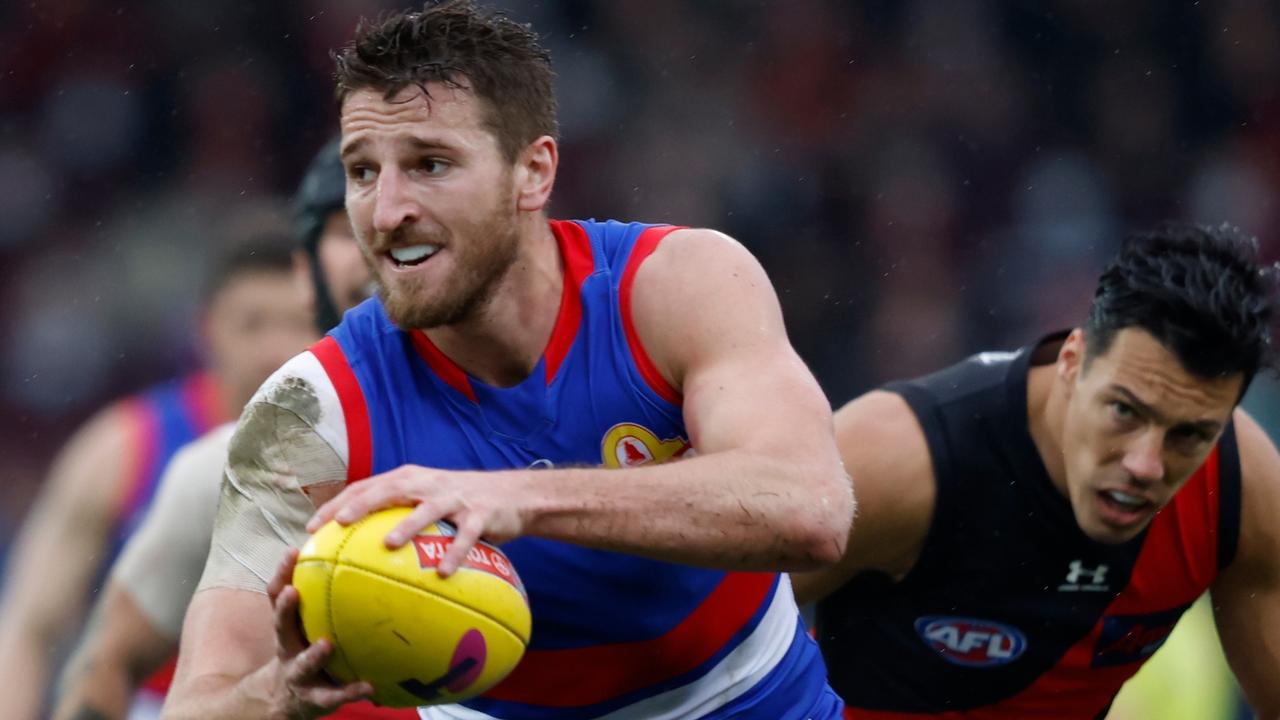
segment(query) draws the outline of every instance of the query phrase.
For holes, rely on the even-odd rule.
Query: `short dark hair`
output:
[[[451,0],[437,4],[429,3],[420,11],[403,11],[359,22],[354,39],[335,56],[338,105],[353,91],[368,88],[381,91],[388,102],[407,86],[416,86],[429,96],[426,85],[433,82],[456,88],[468,87],[485,106],[485,120],[508,160],[513,162],[523,148],[542,135],[557,136],[556,106],[549,52],[541,46],[530,25],[517,23],[499,12],[482,10],[469,0]]]
[[[1189,373],[1206,378],[1228,377],[1240,373],[1244,378],[1241,395],[1261,368],[1273,367],[1272,328],[1277,270],[1260,262],[1257,241],[1227,225],[1211,228],[1182,223],[1166,223],[1154,231],[1129,235],[1118,255],[1101,274],[1085,327],[1088,359],[1106,353],[1118,331],[1132,327],[1144,329],[1171,351]]]
[[[296,241],[289,233],[281,231],[260,231],[228,244],[215,258],[204,280],[204,299],[206,303],[211,302],[218,294],[235,280],[245,275],[262,273],[273,274],[291,273],[293,266],[293,253],[296,247]]]

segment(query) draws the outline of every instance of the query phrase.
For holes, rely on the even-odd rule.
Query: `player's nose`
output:
[[[419,209],[410,194],[409,184],[404,174],[397,169],[393,168],[379,173],[375,195],[373,219],[374,230],[381,234],[388,235],[401,226],[418,219]]]
[[[1125,470],[1139,483],[1147,484],[1159,482],[1164,478],[1163,443],[1162,433],[1153,429],[1135,438],[1125,449],[1125,453],[1122,463]]]

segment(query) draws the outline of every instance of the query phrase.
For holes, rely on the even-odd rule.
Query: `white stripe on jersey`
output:
[[[600,717],[600,720],[673,720],[700,717],[722,707],[751,689],[774,669],[790,649],[796,635],[798,615],[788,575],[782,574],[769,607],[752,633],[710,670],[691,683],[648,698]],[[457,705],[426,706],[418,709],[421,720],[494,720],[493,716]]]

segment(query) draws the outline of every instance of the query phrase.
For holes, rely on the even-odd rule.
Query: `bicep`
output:
[[[1280,515],[1280,454],[1254,421],[1242,412],[1237,412],[1236,425],[1242,472],[1242,514],[1239,546],[1236,557],[1215,584],[1212,591],[1216,617],[1226,656],[1255,710],[1268,717],[1280,715],[1280,686],[1274,681],[1280,674],[1280,530],[1274,519]]]
[[[825,454],[834,459],[830,406],[808,369],[792,348],[785,333],[781,310],[769,279],[757,261],[742,246],[720,234],[704,230],[680,230],[668,236],[637,273],[632,308],[638,335],[661,372],[682,392],[685,421],[693,444],[701,454],[732,448],[763,449],[792,456]]]

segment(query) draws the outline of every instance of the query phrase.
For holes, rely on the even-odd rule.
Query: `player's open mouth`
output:
[[[439,251],[440,247],[433,244],[421,244],[409,246],[393,248],[387,254],[397,268],[404,268],[418,266],[425,262]]]
[[[1129,494],[1118,490],[1104,490],[1097,493],[1103,511],[1104,519],[1109,524],[1120,526],[1126,526],[1131,525],[1145,518],[1153,506],[1152,502],[1143,497]]]

